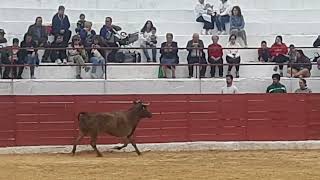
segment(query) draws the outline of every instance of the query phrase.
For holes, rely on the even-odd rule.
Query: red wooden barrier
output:
[[[151,102],[150,111],[154,114],[152,119],[145,119],[139,126],[135,135],[139,143],[181,142],[192,141],[234,141],[255,140],[259,141],[266,140],[320,140],[320,94],[299,95],[295,94],[276,95],[262,94],[254,94],[250,95],[127,95],[83,96],[0,96],[0,146],[49,145],[71,145],[78,132],[77,128],[78,124],[77,117],[78,112],[84,111],[99,112],[126,109],[131,105],[131,100],[140,99]],[[101,136],[98,143],[119,143],[118,139],[108,136]]]

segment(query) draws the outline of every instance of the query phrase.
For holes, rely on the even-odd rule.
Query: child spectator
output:
[[[188,65],[189,73],[189,78],[192,78],[193,76],[194,64],[200,64],[202,65],[200,68],[200,78],[204,78],[206,73],[206,69],[207,67],[203,65],[208,63],[207,62],[205,58],[205,53],[203,52],[204,46],[204,45],[203,41],[199,39],[199,35],[198,33],[194,33],[192,37],[192,40],[188,41],[187,46],[186,48],[189,53],[188,54],[187,59],[189,66]]]
[[[53,48],[62,48],[64,49],[55,50],[51,50],[50,57],[51,61],[57,63],[57,64],[61,64],[63,62],[65,65],[67,62],[67,56],[65,48],[68,46],[66,42],[63,39],[63,35],[61,35],[59,34],[55,39],[51,46]]]
[[[241,10],[239,6],[234,6],[232,10],[232,14],[230,18],[230,34],[234,34],[238,37],[242,37],[241,38],[243,41],[246,48],[247,46],[247,39],[245,29],[244,31],[245,22],[241,12]]]
[[[36,42],[34,40],[33,42],[32,35],[30,34],[25,34],[24,39],[21,43],[21,48],[27,48],[21,50],[21,57],[24,63],[29,65],[30,67],[30,77],[31,79],[35,79],[34,73],[35,69],[35,65],[39,65],[39,61],[37,51],[35,48],[37,48]],[[19,69],[18,79],[19,78],[20,80],[23,71],[23,67],[22,69]]]
[[[232,7],[228,0],[221,0],[221,2],[219,6],[217,22],[218,34],[221,34],[226,35],[226,22],[227,24],[230,20],[230,16]]]
[[[266,41],[262,41],[261,43],[261,47],[258,50],[258,60],[261,62],[269,62],[271,59],[270,49],[267,47],[267,43]]]
[[[288,68],[288,75],[289,77],[302,78],[310,77],[311,76],[311,72],[312,66],[310,59],[306,56],[302,50],[297,50],[296,53],[296,61],[291,66],[291,68]]]
[[[18,64],[21,65],[25,64],[19,59],[19,39],[15,38],[13,40],[13,45],[9,48],[8,49],[9,55],[9,59],[8,64],[14,65]],[[10,78],[9,76],[10,72],[12,76],[10,76],[14,79],[18,78],[17,72],[17,67],[6,67],[4,73],[4,78],[6,79]],[[19,71],[21,69],[23,70],[24,67],[19,67]],[[21,75],[19,78],[20,79],[21,79]]]
[[[178,49],[178,45],[176,41],[175,43],[173,40],[173,34],[171,33],[167,33],[166,36],[166,42],[164,42],[161,44],[160,55],[161,53],[160,60],[161,66],[164,73],[164,78],[167,78],[167,69],[171,69],[172,71],[172,78],[176,78],[175,73],[175,65],[179,63]]]
[[[58,11],[59,12],[55,14],[52,20],[52,29],[54,36],[58,36],[56,35],[60,34],[64,36],[63,38],[66,43],[68,43],[71,37],[71,31],[69,30],[70,26],[70,23],[67,15],[64,14],[65,10],[65,7],[63,6],[59,6]]]
[[[105,67],[104,65],[106,62],[102,55],[103,53],[104,52],[100,49],[97,48],[101,48],[101,37],[97,35],[96,34],[93,38],[93,44],[90,46],[92,47],[91,52],[91,56],[90,61],[93,65],[91,72],[91,76],[93,79],[97,79],[98,77],[97,72],[96,74],[97,65],[101,65],[103,73],[104,71],[105,73]],[[104,77],[102,73],[102,77],[99,78],[102,78]]]
[[[82,79],[81,74],[81,66],[84,66],[85,71],[88,72],[90,68],[86,66],[85,67],[85,62],[88,62],[88,57],[87,53],[84,48],[85,47],[81,44],[81,40],[79,35],[76,35],[72,37],[72,41],[69,46],[70,49],[68,51],[68,57],[69,61],[74,63],[79,66],[76,67],[76,78],[78,79]]]
[[[307,87],[307,83],[305,79],[301,78],[300,77],[299,84],[299,88],[295,90],[295,93],[312,93],[312,90]]]
[[[207,34],[212,34],[212,30],[214,29],[214,24],[216,20],[216,12],[213,11],[213,6],[209,4],[205,4],[205,0],[199,0],[199,1],[195,8],[196,20],[198,22],[200,22],[204,24],[203,26],[203,30],[202,34],[204,34],[209,35]]]
[[[229,65],[228,68],[228,75],[232,74],[231,73],[232,67],[235,66],[236,70],[236,78],[239,78],[239,73],[241,58],[239,53],[239,49],[226,49],[227,53],[226,60]],[[236,41],[237,36],[233,34],[229,37],[229,41],[226,47],[229,48],[241,48],[240,44],[237,42]]]
[[[289,57],[287,56],[288,50],[288,48],[284,42],[283,44],[283,41],[282,36],[277,36],[274,44],[272,45],[271,50],[271,61],[280,64],[277,66],[275,66],[273,70],[276,71],[278,70],[278,66],[279,66],[280,72],[280,76],[283,76],[283,63],[289,61]]]
[[[213,36],[212,37],[212,42],[213,42],[208,48],[208,62],[213,65],[211,65],[211,69],[210,73],[212,78],[215,77],[215,72],[216,66],[218,66],[219,72],[219,76],[220,78],[223,77],[223,50],[221,45],[219,43],[218,45],[219,38],[220,37],[215,35]]]
[[[287,93],[286,88],[285,86],[280,83],[280,78],[282,77],[278,74],[273,74],[272,77],[273,83],[269,86],[268,87],[266,91],[266,93]]]
[[[229,74],[230,75],[226,75],[226,86],[221,89],[221,94],[235,94],[239,93],[239,92],[238,88],[234,85],[233,84],[233,76]]]
[[[84,28],[85,28],[85,24],[86,20],[85,19],[85,15],[84,14],[80,14],[79,20],[78,20],[77,24],[77,28],[75,30],[76,34],[78,34],[79,35],[81,30]]]
[[[152,21],[148,20],[145,24],[143,28],[142,28],[140,32],[141,32],[141,48],[151,48],[152,52],[152,61],[155,62],[156,62],[156,56],[157,52],[156,45],[157,43],[156,29],[153,24]],[[151,59],[148,51],[150,50],[148,49],[143,49],[144,54],[147,59],[147,62],[151,62]]]
[[[85,26],[84,28],[80,30],[80,35],[81,41],[85,48],[90,48],[92,46],[93,42],[93,38],[96,34],[96,33],[92,28],[92,22],[88,21],[85,22]],[[90,50],[87,50],[89,55],[90,55],[91,58],[91,54]]]

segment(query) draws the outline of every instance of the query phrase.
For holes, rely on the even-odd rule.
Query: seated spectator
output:
[[[152,21],[148,20],[143,27],[140,32],[141,32],[141,48],[152,48],[152,61],[155,62],[156,62],[156,57],[157,51],[156,46],[157,42],[156,29],[153,24]],[[147,62],[151,62],[151,59],[148,51],[150,50],[148,49],[143,49],[144,54],[147,59]]]
[[[86,20],[85,19],[85,15],[84,14],[80,14],[79,20],[78,20],[77,24],[77,28],[75,30],[76,34],[80,35],[80,31],[84,28],[85,28],[85,24]]]
[[[218,30],[218,34],[221,34],[225,35],[227,34],[226,29],[226,24],[230,21],[230,17],[232,8],[232,6],[229,2],[228,0],[221,0],[221,2],[219,6],[217,22],[216,22]]]
[[[285,86],[280,83],[280,78],[282,77],[278,74],[273,74],[272,77],[273,83],[269,86],[268,87],[266,91],[266,93],[287,93],[286,88]]]
[[[288,58],[289,56],[289,63],[295,63],[297,60],[297,51],[294,45],[292,43],[289,47]]]
[[[223,50],[221,45],[219,43],[218,45],[219,37],[220,36],[213,35],[212,38],[212,42],[213,42],[208,48],[208,62],[213,65],[211,65],[211,69],[210,73],[212,78],[215,77],[215,72],[216,66],[218,66],[219,72],[219,76],[220,78],[223,77]]]
[[[313,47],[319,47],[320,45],[320,34],[315,41],[314,40]]]
[[[70,49],[68,51],[68,56],[69,62],[72,62],[79,66],[76,67],[76,78],[78,79],[82,79],[81,74],[81,66],[84,66],[85,71],[88,72],[90,68],[86,66],[85,67],[85,62],[88,62],[88,56],[86,51],[81,43],[81,40],[79,35],[76,35],[72,37],[72,41],[69,46]]]
[[[213,6],[212,6],[209,4],[205,4],[205,0],[199,0],[195,8],[196,20],[198,22],[200,22],[204,24],[203,26],[203,30],[202,34],[204,34],[209,35],[207,34],[212,34],[212,30],[214,29],[214,24],[216,20],[216,14],[213,10]]]
[[[7,62],[6,57],[7,59],[7,50],[5,49],[7,46],[7,39],[3,36],[6,34],[4,30],[2,29],[0,29],[0,59],[1,57],[0,62],[0,64]],[[2,67],[0,67],[0,75],[3,79],[2,72]]]
[[[258,49],[258,60],[261,62],[269,62],[271,59],[270,49],[267,47],[267,43],[266,41],[262,41],[261,44],[261,48]]]
[[[64,6],[59,6],[58,11],[59,12],[55,14],[52,20],[52,29],[54,36],[56,36],[60,34],[64,36],[63,38],[66,43],[68,43],[71,37],[71,31],[69,30],[70,26],[70,23],[67,15],[64,14],[65,8]]]
[[[105,47],[118,47],[117,38],[116,36],[117,32],[121,30],[121,27],[117,26],[112,24],[112,18],[110,17],[106,17],[105,21],[105,25],[100,29],[100,35],[102,38],[103,43]],[[106,50],[105,53],[105,57],[108,62],[113,62],[115,59],[115,54],[117,53],[117,49],[112,49],[114,50]]]
[[[271,50],[271,61],[279,64],[280,74],[280,76],[283,76],[283,63],[289,61],[289,57],[287,56],[288,50],[288,48],[284,42],[283,44],[282,36],[277,36],[274,44],[272,45]],[[273,70],[276,72],[278,70],[278,66],[275,66]]]
[[[164,78],[167,78],[167,69],[171,69],[172,73],[172,78],[176,78],[175,73],[175,65],[179,63],[178,49],[178,45],[177,42],[173,41],[173,34],[171,33],[167,33],[166,36],[166,42],[164,42],[161,44],[160,55],[161,53],[160,60],[160,61],[163,73],[164,73]]]
[[[189,66],[188,65],[189,73],[189,78],[192,78],[193,76],[194,64],[198,64],[202,65],[200,68],[200,78],[204,78],[205,76],[206,70],[206,66],[202,66],[205,64],[207,64],[205,57],[205,53],[203,51],[204,45],[203,41],[199,39],[199,35],[198,33],[194,33],[192,39],[193,40],[188,41],[187,46],[187,51],[189,52],[187,58],[187,59]]]
[[[295,58],[297,58],[295,62],[291,66],[291,68],[288,68],[288,75],[289,77],[302,78],[310,77],[311,75],[312,64],[310,60],[307,56],[306,57],[304,53],[302,50],[298,50],[296,51],[297,57]]]
[[[30,26],[29,25],[28,31],[27,33],[32,35],[32,38],[35,43],[36,43],[37,47],[41,47],[48,48],[50,47],[50,45],[48,41],[47,27],[43,26],[42,23],[42,17],[37,17],[34,24]],[[50,54],[50,52],[49,50],[45,50],[45,52],[42,58],[42,62],[47,62]]]
[[[20,50],[20,55],[21,61],[22,59],[24,63],[29,65],[30,67],[30,77],[31,79],[35,79],[34,73],[35,69],[35,65],[39,65],[39,61],[37,51],[37,44],[34,40],[33,42],[32,35],[30,34],[25,34],[24,39],[21,43],[21,48],[27,48],[25,49]],[[19,68],[18,79],[21,79],[21,76],[23,72],[23,67],[21,67]]]
[[[247,40],[246,33],[244,29],[245,23],[244,19],[242,15],[241,10],[239,6],[234,6],[232,10],[232,14],[230,18],[230,34],[234,34],[238,37],[242,37],[241,38],[244,43],[245,47],[247,47]]]
[[[19,52],[19,39],[15,38],[13,40],[13,45],[10,47],[8,47],[8,58],[4,59],[5,60],[3,63],[3,64],[10,65],[17,65],[15,64],[23,65],[24,63],[18,58],[20,53]],[[11,74],[11,78],[16,79],[17,77],[17,67],[5,67],[5,69],[3,77],[5,79],[9,79],[10,77],[10,72]],[[22,68],[23,70],[23,67]]]
[[[228,68],[228,73],[226,74],[230,75],[232,69],[234,65],[236,69],[236,78],[240,78],[239,73],[241,58],[239,53],[239,49],[226,49],[227,53],[226,60],[229,65]],[[226,47],[227,48],[241,48],[240,44],[237,42],[236,41],[237,36],[233,34],[229,37],[229,41]]]
[[[92,47],[91,52],[91,56],[90,61],[93,65],[91,72],[91,76],[93,79],[97,79],[98,77],[96,69],[97,69],[98,65],[102,65],[101,66],[103,72],[101,77],[99,78],[103,78],[104,77],[105,67],[104,65],[106,62],[102,55],[103,53],[104,52],[100,49],[97,49],[102,47],[101,38],[100,36],[96,35],[94,36],[93,37],[93,42],[91,46]]]
[[[67,58],[66,49],[65,49],[68,45],[63,39],[64,36],[59,34],[60,35],[56,36],[54,41],[51,45],[52,48],[62,48],[64,49],[51,50],[50,55],[51,62],[56,62],[54,63],[61,64],[63,62],[65,65],[67,62]]]
[[[93,38],[96,34],[96,33],[92,28],[92,22],[88,21],[86,21],[85,24],[84,28],[80,30],[80,34],[81,42],[84,46],[84,47],[89,48],[92,46],[93,42]],[[91,50],[88,50],[89,54],[91,54],[90,51]]]
[[[239,92],[238,88],[234,85],[233,84],[233,76],[231,75],[226,75],[226,86],[224,86],[221,90],[221,94],[238,94]]]
[[[307,87],[307,84],[305,79],[301,78],[300,77],[299,83],[299,87],[301,87],[297,89],[296,88],[295,93],[312,93],[312,90]]]

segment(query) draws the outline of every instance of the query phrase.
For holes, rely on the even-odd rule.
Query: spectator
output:
[[[85,24],[86,20],[85,19],[85,15],[84,14],[80,14],[79,19],[77,23],[77,28],[75,30],[76,34],[78,34],[79,35],[81,30],[85,28]]]
[[[70,26],[70,23],[67,15],[64,14],[65,10],[65,7],[63,6],[59,6],[58,11],[59,12],[55,14],[52,20],[52,29],[54,36],[58,36],[56,35],[61,34],[64,36],[63,38],[66,43],[68,43],[71,37],[71,31],[69,30]]]
[[[205,35],[212,34],[212,30],[214,29],[214,24],[216,20],[216,14],[213,10],[213,6],[209,4],[205,4],[205,0],[199,0],[195,8],[196,20],[198,22],[204,23],[203,27],[203,31],[202,34],[207,34]]]
[[[33,42],[32,35],[30,34],[25,34],[24,39],[21,43],[21,48],[27,48],[25,49],[20,50],[21,56],[20,56],[24,63],[29,65],[30,67],[30,77],[31,79],[35,79],[34,73],[35,69],[35,65],[39,65],[39,61],[37,51],[37,44],[34,40]],[[23,72],[23,67],[21,67],[19,68],[18,79],[21,79],[21,76]]]
[[[232,10],[232,14],[230,18],[230,34],[234,34],[238,37],[242,37],[241,38],[243,41],[246,48],[247,46],[247,39],[245,29],[244,31],[245,22],[241,12],[241,10],[239,6],[234,6]]]
[[[199,35],[198,33],[194,33],[192,39],[193,40],[188,41],[187,46],[188,54],[187,59],[189,66],[188,65],[189,73],[189,78],[193,78],[193,74],[194,64],[199,64],[201,65],[200,70],[200,78],[204,78],[205,76],[206,70],[206,66],[202,66],[205,64],[207,64],[205,57],[205,53],[203,51],[204,45],[203,41],[199,39]]]
[[[27,33],[32,35],[32,38],[35,43],[36,43],[37,47],[41,47],[48,48],[50,47],[50,45],[48,41],[47,27],[43,26],[42,23],[42,17],[37,17],[34,24],[30,26],[29,25],[28,31]],[[49,50],[45,50],[44,54],[42,58],[42,62],[47,62],[50,54],[50,52]]]
[[[307,56],[305,56],[304,52],[301,50],[297,50],[296,53],[296,61],[291,66],[291,68],[288,68],[288,75],[289,77],[302,78],[310,77],[311,75],[312,64],[310,60]]]
[[[101,77],[99,78],[103,78],[104,77],[105,67],[104,65],[106,62],[102,55],[103,53],[104,52],[100,49],[102,46],[101,41],[101,37],[97,35],[96,35],[94,36],[93,37],[93,44],[90,46],[92,47],[91,52],[91,56],[90,61],[93,65],[91,72],[91,76],[93,79],[97,79],[98,77],[97,72],[96,70],[98,65],[102,65],[101,66],[103,72]]]
[[[290,60],[289,59],[288,56],[287,58],[288,48],[284,42],[283,44],[283,41],[282,36],[277,36],[274,43],[271,48],[271,61],[279,64],[280,74],[280,76],[283,76],[283,63],[284,63]],[[273,70],[276,72],[278,70],[278,66],[275,66]]]
[[[8,61],[7,59],[8,53],[6,49],[5,49],[7,46],[7,39],[3,36],[6,34],[4,30],[2,29],[0,29],[0,64],[4,63],[4,64]],[[3,79],[2,74],[2,67],[0,67],[0,75]]]
[[[208,48],[208,62],[213,65],[211,65],[211,69],[210,73],[212,78],[215,77],[215,71],[217,64],[218,66],[219,72],[219,76],[220,78],[223,77],[223,50],[221,45],[219,43],[218,45],[219,37],[220,36],[213,35],[212,38],[212,42],[213,42]]]
[[[230,16],[232,7],[228,0],[221,0],[221,3],[219,5],[218,15],[217,22],[218,34],[221,34],[226,35],[226,22],[227,24],[230,20]]]
[[[24,63],[20,60],[19,56],[20,52],[19,48],[19,39],[15,38],[13,40],[13,44],[9,49],[9,64],[14,65],[18,64],[19,65],[23,65]],[[5,69],[4,76],[4,77],[9,78],[10,70],[11,72],[12,78],[15,79],[18,77],[17,73],[17,67],[8,67],[8,69]],[[21,77],[21,76],[19,77],[20,79]]]
[[[301,78],[300,77],[299,83],[299,87],[301,87],[297,89],[296,88],[295,93],[312,93],[312,90],[307,87],[307,84],[305,79]]]
[[[60,35],[60,34],[56,36],[54,41],[51,46],[53,48],[62,48],[64,49],[51,50],[50,57],[51,61],[57,63],[57,64],[61,64],[63,62],[65,65],[67,62],[67,56],[65,48],[68,46],[66,42],[63,39],[63,35]]]
[[[285,86],[280,83],[280,78],[282,77],[278,74],[273,74],[272,77],[273,83],[269,86],[268,87],[266,91],[266,93],[287,93],[286,88]]]
[[[141,48],[152,48],[152,61],[155,62],[156,62],[156,55],[157,51],[156,46],[157,42],[156,29],[153,24],[152,21],[148,20],[143,27],[140,32],[141,32]],[[147,59],[147,62],[151,62],[151,59],[148,51],[150,50],[148,49],[143,49],[144,54]]]
[[[288,58],[289,56],[289,63],[295,63],[297,60],[297,51],[294,45],[292,43],[289,47]]]
[[[103,43],[105,47],[118,47],[116,33],[121,30],[121,27],[117,26],[112,24],[112,18],[110,17],[106,17],[105,21],[105,25],[101,28],[100,33],[101,38],[102,36]],[[115,49],[111,50],[106,50],[105,53],[105,57],[107,61],[111,62],[115,60],[115,55],[117,51],[118,50]]]
[[[86,21],[83,29],[80,30],[80,35],[81,41],[84,46],[84,47],[89,48],[92,46],[93,42],[93,38],[96,34],[96,33],[92,28],[92,22],[88,21]],[[90,52],[90,50],[87,51]]]
[[[261,62],[269,62],[271,59],[270,49],[267,47],[267,43],[266,41],[262,41],[261,44],[261,48],[258,49],[258,60]]]
[[[239,73],[241,58],[238,49],[226,49],[227,53],[226,60],[229,65],[228,68],[228,75],[232,74],[231,73],[232,67],[235,66],[236,70],[236,78],[240,78]],[[229,36],[229,41],[226,47],[229,48],[241,48],[240,44],[237,42],[236,41],[237,36],[233,34]]]
[[[313,47],[319,47],[320,45],[320,34],[315,41],[314,40]]]
[[[239,93],[239,92],[238,88],[234,85],[233,84],[233,76],[231,75],[226,75],[226,86],[224,86],[221,90],[221,94],[235,94]]]
[[[175,73],[175,65],[179,63],[178,49],[178,45],[176,41],[175,43],[173,40],[173,34],[171,33],[167,33],[166,36],[166,42],[164,42],[161,44],[160,55],[161,53],[160,60],[161,65],[164,73],[164,78],[167,78],[167,69],[171,69],[172,71],[172,78],[176,78]]]
[[[85,67],[85,62],[88,62],[88,57],[87,53],[84,48],[85,47],[81,44],[81,40],[79,35],[75,35],[72,37],[72,41],[69,46],[70,49],[68,51],[68,58],[70,62],[77,63],[75,64],[79,66],[76,67],[76,78],[78,79],[82,79],[81,74],[81,66],[84,66],[85,71],[88,72],[90,68],[86,66]]]

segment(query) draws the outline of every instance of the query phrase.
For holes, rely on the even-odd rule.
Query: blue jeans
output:
[[[105,68],[104,63],[105,65],[105,59],[103,57],[97,58],[99,57],[91,57],[90,60],[93,65],[91,73],[96,73],[96,71],[97,65],[101,65],[103,72],[105,72]]]
[[[39,59],[37,54],[34,56],[33,56],[30,54],[29,53],[25,59],[25,63],[29,65],[30,65],[30,74],[32,78],[34,75],[35,65],[38,65],[39,63]]]
[[[216,24],[219,32],[220,31],[226,31],[226,23],[229,23],[230,19],[230,16],[229,15],[225,15],[223,16],[219,16],[217,19]]]

